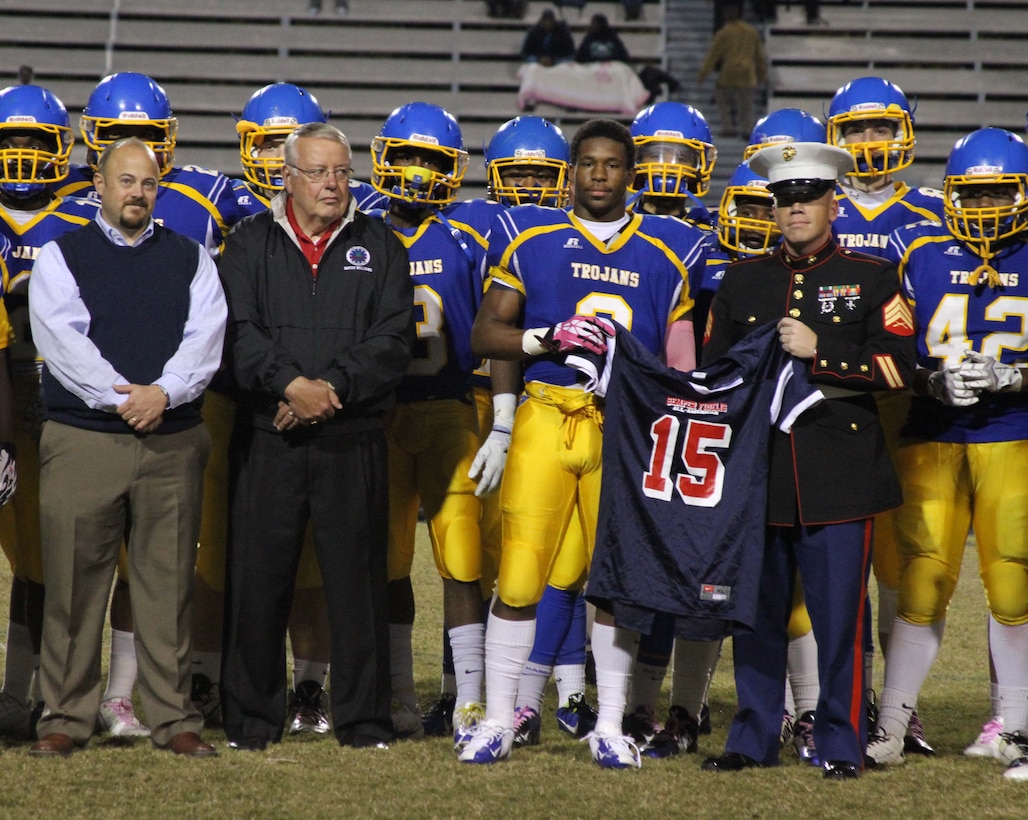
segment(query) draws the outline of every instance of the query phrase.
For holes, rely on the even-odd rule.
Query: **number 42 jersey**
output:
[[[677,615],[677,634],[687,639],[712,640],[753,625],[765,536],[769,438],[773,425],[787,433],[800,413],[823,399],[822,393],[807,381],[804,365],[781,349],[775,323],[769,323],[732,347],[725,356],[705,368],[683,373],[666,366],[621,327],[598,368],[595,359],[571,355],[566,362],[594,377],[596,394],[606,396],[600,513],[587,597],[611,607],[618,625],[649,633],[655,612]]]

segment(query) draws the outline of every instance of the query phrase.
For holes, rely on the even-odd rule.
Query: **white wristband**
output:
[[[544,337],[550,329],[546,328],[537,328],[527,330],[523,333],[522,340],[522,349],[527,355],[532,356],[541,355],[548,352],[547,348],[540,342],[540,337]]]
[[[500,394],[494,394],[492,398],[493,412],[493,429],[502,430],[508,432],[512,431],[517,403],[517,396],[512,393],[502,393]]]

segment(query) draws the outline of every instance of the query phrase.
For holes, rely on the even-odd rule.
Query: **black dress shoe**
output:
[[[856,779],[860,777],[862,773],[860,767],[855,764],[844,761],[828,761],[823,766],[823,778],[830,780]]]
[[[760,767],[760,763],[738,752],[727,752],[721,756],[705,758],[700,768],[705,771],[726,772],[731,772],[738,771],[749,768]]]
[[[267,738],[255,736],[250,736],[242,739],[228,742],[229,748],[238,751],[249,751],[256,752],[265,751],[268,743]]]
[[[389,749],[388,742],[381,737],[373,735],[359,733],[351,734],[351,735],[344,740],[340,740],[340,746],[362,749],[364,748]]]

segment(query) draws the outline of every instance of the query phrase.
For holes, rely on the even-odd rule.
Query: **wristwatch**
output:
[[[171,401],[169,391],[160,384],[154,384],[164,395],[166,399],[166,405],[164,409],[167,410],[171,408]]]

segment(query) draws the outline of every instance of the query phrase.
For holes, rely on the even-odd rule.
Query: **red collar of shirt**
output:
[[[343,221],[342,216],[325,229],[320,239],[316,241],[310,238],[301,228],[296,218],[291,199],[287,199],[285,208],[288,221],[293,230],[300,244],[300,248],[311,267],[313,276],[317,277],[320,260],[324,250],[327,245],[327,241]]]

